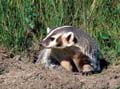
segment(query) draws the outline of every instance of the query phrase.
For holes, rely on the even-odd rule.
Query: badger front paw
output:
[[[91,65],[87,64],[83,65],[82,75],[86,75],[86,76],[90,75],[94,73],[93,68]]]

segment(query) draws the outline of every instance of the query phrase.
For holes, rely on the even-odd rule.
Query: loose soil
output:
[[[108,66],[108,68],[103,70],[101,73],[95,74],[88,76],[83,76],[82,74],[78,73],[77,74],[69,72],[63,71],[65,70],[58,69],[52,70],[54,69],[46,69],[39,63],[33,64],[35,63],[29,62],[26,63],[26,62],[19,60],[19,56],[15,56],[12,58],[2,49],[0,49],[0,89],[120,89],[120,66],[119,64],[117,65]]]

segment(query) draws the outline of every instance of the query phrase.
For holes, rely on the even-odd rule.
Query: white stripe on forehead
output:
[[[60,26],[62,27],[58,27],[52,30],[43,40],[43,41],[47,39],[50,35],[54,33],[54,31],[67,27],[73,27],[71,26]]]
[[[67,27],[73,27],[71,26],[60,26],[62,27],[58,27],[53,30],[56,30],[61,29]]]

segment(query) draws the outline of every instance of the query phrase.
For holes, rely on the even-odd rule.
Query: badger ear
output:
[[[48,26],[47,31],[48,34],[51,30]]]
[[[72,41],[74,37],[74,36],[73,32],[68,32],[65,36],[67,41]]]

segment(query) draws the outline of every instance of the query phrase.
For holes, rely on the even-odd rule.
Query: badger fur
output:
[[[100,70],[100,64],[98,56],[99,54],[99,48],[96,43],[97,42],[86,33],[80,29],[74,28],[76,27],[68,26],[63,26],[52,29],[47,28],[47,33],[48,33],[46,37],[40,42],[40,46],[44,47],[44,51],[45,52],[41,51],[40,55],[43,58],[39,57],[45,64],[50,64],[48,60],[52,60],[52,58],[56,60],[60,63],[62,67],[69,71],[71,71],[73,70],[73,66],[71,64],[71,60],[75,65],[76,67],[79,72],[87,73],[92,72],[99,72]]]

